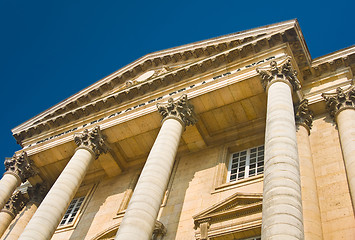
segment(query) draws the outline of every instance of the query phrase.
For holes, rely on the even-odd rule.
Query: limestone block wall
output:
[[[355,222],[345,169],[344,163],[339,140],[338,131],[333,121],[328,114],[315,117],[310,137],[311,146],[313,154],[313,158],[317,185],[321,215],[323,234],[324,240],[337,239],[355,239]]]
[[[167,229],[167,234],[163,240],[188,239],[194,239],[195,234],[193,216],[237,192],[248,193],[262,193],[263,185],[262,181],[254,181],[249,184],[230,184],[234,187],[220,188],[216,189],[215,178],[221,163],[221,149],[226,148],[222,145],[208,148],[201,151],[180,155],[176,159],[176,171],[171,182],[171,186],[166,205],[161,208],[157,219],[164,224]],[[338,134],[337,128],[328,114],[315,117],[310,136],[310,140],[315,171],[324,239],[355,239],[355,221]],[[57,240],[72,239],[70,240],[81,239],[90,240],[100,233],[120,223],[123,216],[116,214],[125,196],[125,192],[140,171],[142,166],[138,166],[112,178],[97,179],[98,185],[75,228],[55,233],[52,239]]]
[[[190,153],[186,155],[177,157],[177,164],[176,172],[172,181],[170,192],[165,206],[161,208],[158,218],[158,220],[164,224],[167,229],[167,234],[164,239],[170,240],[175,239],[194,239],[195,232],[194,227],[193,216],[198,213],[216,203],[230,196],[236,192],[262,192],[262,181],[255,183],[239,187],[237,186],[231,189],[215,192],[214,185],[214,179],[219,159],[220,150],[222,146],[206,148],[200,152]],[[124,197],[124,194],[134,176],[142,170],[138,168],[132,169],[116,177],[101,179],[90,201],[84,211],[77,225],[74,229],[70,229],[60,232],[55,233],[51,240],[76,239],[82,239],[89,240],[98,234],[121,222],[122,217],[117,216],[117,212]]]

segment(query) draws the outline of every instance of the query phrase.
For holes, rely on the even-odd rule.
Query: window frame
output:
[[[232,183],[237,182],[246,179],[263,174],[264,170],[264,163],[265,149],[263,144],[258,146],[257,146],[241,150],[241,151],[230,153],[228,163],[228,169],[226,183]],[[239,178],[239,174],[243,174],[243,177]],[[251,163],[252,160],[255,160],[255,163]],[[233,179],[231,179],[232,176],[237,176]],[[251,157],[254,153],[256,157]],[[252,168],[250,167],[255,164],[255,167]],[[237,172],[232,173],[235,169]],[[237,165],[234,169],[233,165]],[[251,173],[254,169],[255,173]],[[241,165],[244,162],[246,163],[241,166]],[[244,157],[245,157],[245,161],[242,158]],[[261,167],[263,169],[260,171]],[[262,158],[262,160],[259,159]],[[238,161],[233,161],[236,160]]]
[[[59,224],[58,225],[56,230],[55,233],[59,233],[61,232],[70,230],[75,229],[88,204],[94,193],[98,185],[98,183],[92,185],[88,185],[80,187],[77,193],[72,200],[68,206],[65,213],[61,219]],[[61,221],[62,222],[64,217],[73,201],[80,198],[84,198],[74,218],[69,224],[61,225]]]

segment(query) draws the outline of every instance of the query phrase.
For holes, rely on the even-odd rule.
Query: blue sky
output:
[[[102,78],[144,55],[148,53],[239,31],[296,18],[298,19],[309,49],[313,58],[353,45],[355,41],[355,23],[353,15],[354,1],[288,1],[250,1],[135,1],[113,1],[109,0],[97,1],[64,0],[60,1],[48,1],[0,0],[0,74],[1,78],[0,99],[1,108],[0,129],[0,161],[12,156],[15,151],[21,149],[12,136],[11,129]],[[2,163],[0,163],[0,173],[4,172]]]

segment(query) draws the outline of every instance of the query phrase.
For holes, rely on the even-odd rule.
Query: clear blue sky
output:
[[[313,58],[353,45],[355,41],[354,1],[222,1],[184,1],[114,1],[110,0],[96,1],[66,0],[56,1],[0,0],[0,22],[1,26],[0,49],[1,102],[0,135],[0,161],[12,156],[15,151],[21,149],[12,136],[11,129],[77,92],[147,53],[243,30],[297,18]],[[0,173],[4,172],[2,163],[0,163]]]

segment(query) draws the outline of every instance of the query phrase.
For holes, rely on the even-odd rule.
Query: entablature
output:
[[[290,46],[292,52],[299,66],[305,66],[309,64],[309,54],[298,26],[297,21],[293,20],[278,24],[272,25],[209,40],[191,44],[147,55],[96,83],[91,86],[16,128],[13,130],[14,136],[18,142],[23,145],[24,140],[48,131],[54,128],[62,126],[74,121],[80,120],[83,116],[88,117],[93,114],[98,115],[100,111],[116,107],[144,95],[188,79],[192,77],[196,77],[212,69],[216,69],[222,65],[241,60],[249,56],[254,55],[287,42]],[[147,80],[140,83],[129,85],[139,78],[142,73],[146,73],[153,70],[160,73],[155,75],[150,76]],[[124,87],[119,92],[111,92],[118,86]],[[182,62],[186,64],[181,66]]]

